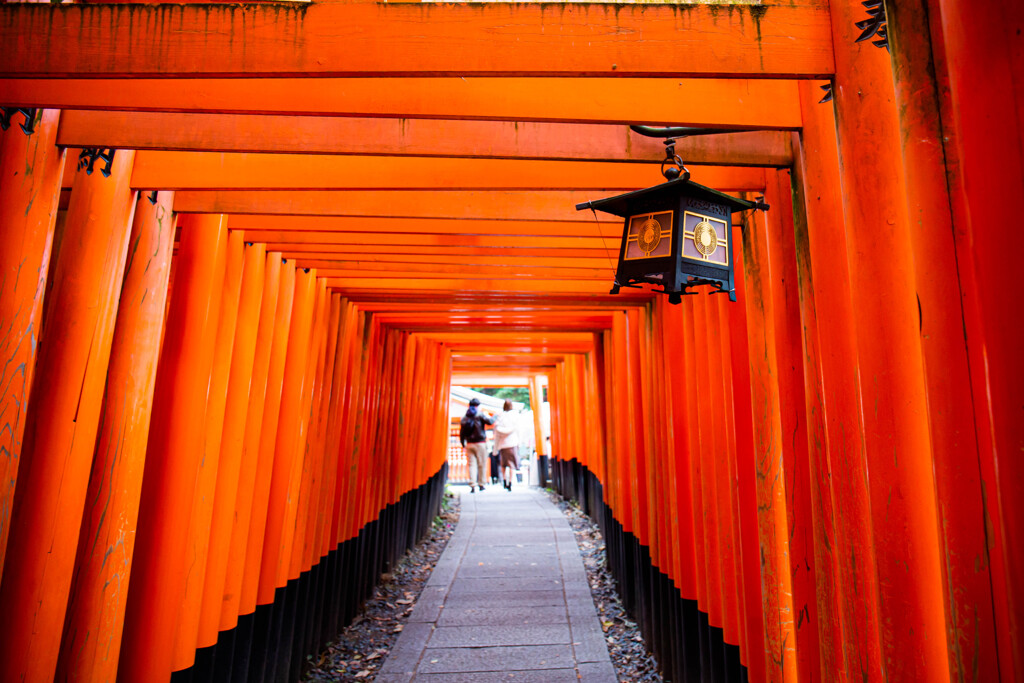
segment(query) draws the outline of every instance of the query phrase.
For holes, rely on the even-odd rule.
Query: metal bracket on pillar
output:
[[[31,135],[34,131],[34,127],[37,109],[35,108],[0,107],[0,130],[6,131],[10,127],[12,118],[15,114],[20,113],[24,116],[25,122],[20,125],[23,131],[27,135]]]
[[[855,42],[861,42],[869,39],[876,35],[880,38],[871,42],[877,47],[888,50],[887,20],[884,0],[863,0],[862,5],[867,9],[868,19],[854,23],[862,32]]]
[[[79,156],[77,168],[79,170],[85,169],[87,174],[92,174],[94,165],[97,160],[101,160],[107,163],[100,171],[105,177],[109,177],[111,173],[113,158],[116,150],[112,148],[83,148]]]
[[[156,205],[158,192],[157,190],[154,190],[147,195],[148,200],[152,205]]]
[[[833,100],[834,93],[833,92],[833,84],[830,80],[830,82],[824,85],[819,86],[821,90],[825,91],[826,94],[824,96],[818,103],[820,104],[829,102]]]

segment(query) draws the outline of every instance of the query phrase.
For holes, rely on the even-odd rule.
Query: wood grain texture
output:
[[[317,3],[309,5],[253,4],[6,6],[0,9],[0,42],[8,47],[0,64],[0,76],[173,76],[372,75],[553,75],[678,76],[690,75],[827,76],[834,71],[828,9],[774,5],[712,7],[707,5],[433,4],[414,5]]]

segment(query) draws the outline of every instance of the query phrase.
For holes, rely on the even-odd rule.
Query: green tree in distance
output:
[[[526,410],[531,410],[529,391],[527,387],[472,387],[471,389],[480,393],[497,398],[506,399],[524,404]]]

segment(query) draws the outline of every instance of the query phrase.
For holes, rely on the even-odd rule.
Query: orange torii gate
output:
[[[1005,217],[1005,199],[1024,196],[1020,123],[1024,9],[1012,0],[890,2],[874,24],[861,2],[805,0],[755,5],[412,3],[9,5],[0,6],[0,102],[8,127],[0,139],[0,607],[0,679],[294,680],[305,655],[352,617],[379,572],[426,530],[443,490],[447,393],[453,370],[548,374],[554,483],[601,521],[624,599],[673,680],[1022,680],[1024,495],[1024,367],[1015,260],[1023,238]],[[575,203],[655,183],[663,146],[626,130],[631,122],[737,131],[678,142],[677,149],[701,183],[767,200],[768,214],[744,217],[735,249],[738,303],[700,294],[675,307],[646,290],[608,296],[621,227],[603,217],[575,213]],[[854,41],[873,26],[887,49]]]

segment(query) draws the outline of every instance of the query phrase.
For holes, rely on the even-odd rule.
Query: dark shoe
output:
[[[472,485],[470,485],[470,493],[475,493],[475,487]]]

